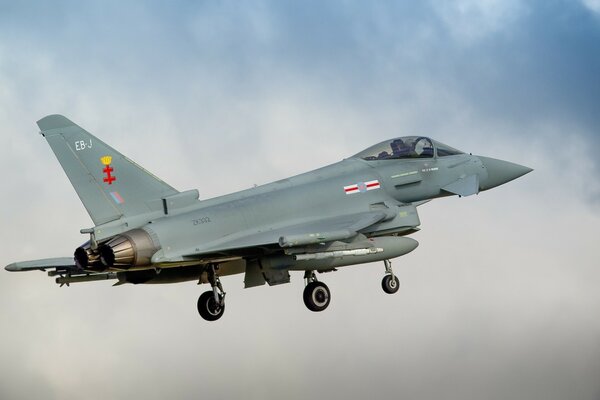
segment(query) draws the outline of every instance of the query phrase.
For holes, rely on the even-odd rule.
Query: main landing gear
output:
[[[225,308],[225,294],[219,278],[216,272],[218,266],[214,265],[210,265],[207,270],[208,280],[213,290],[206,291],[199,297],[197,307],[200,314],[206,321],[214,321],[219,319],[223,315]],[[324,310],[329,306],[331,299],[331,292],[326,284],[318,281],[314,271],[306,271],[304,276],[305,286],[303,293],[303,299],[305,304],[308,309],[314,312],[319,312]],[[394,274],[389,260],[384,260],[385,271],[386,273],[381,284],[385,293],[391,294],[396,293],[399,289],[399,280]]]
[[[212,288],[212,290],[204,292],[198,299],[197,307],[201,317],[208,321],[214,321],[219,319],[223,315],[225,308],[225,302],[224,302],[226,293],[224,291],[218,276],[217,277],[215,265],[210,265],[207,272],[208,276],[208,280]]]
[[[314,272],[315,271],[306,271],[304,276],[305,282],[305,288],[303,294],[304,303],[308,309],[315,312],[319,312],[325,310],[329,305],[331,298],[330,290],[326,284],[318,281]]]

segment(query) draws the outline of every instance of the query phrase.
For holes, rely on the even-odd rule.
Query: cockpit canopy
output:
[[[370,147],[354,156],[356,158],[361,158],[368,161],[375,160],[403,159],[426,158],[441,157],[461,154],[465,153],[444,144],[423,136],[407,136],[385,141]]]

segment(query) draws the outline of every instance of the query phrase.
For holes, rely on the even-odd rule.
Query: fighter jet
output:
[[[9,271],[45,270],[60,285],[91,281],[116,280],[116,284],[157,284],[193,281],[210,284],[211,289],[200,295],[197,304],[198,313],[207,321],[219,320],[225,309],[225,294],[220,277],[243,273],[245,288],[290,283],[290,271],[304,271],[303,301],[310,311],[324,311],[330,303],[331,295],[328,286],[317,278],[317,273],[336,271],[339,267],[383,261],[385,273],[380,286],[391,295],[399,290],[399,280],[392,270],[390,260],[413,251],[418,245],[417,241],[407,236],[419,230],[420,222],[416,207],[433,199],[452,195],[470,196],[506,183],[532,171],[529,167],[492,158],[471,155],[424,136],[399,137],[379,143],[343,160],[307,173],[216,198],[200,200],[198,190],[178,191],[62,115],[49,115],[37,122],[42,135],[47,141],[93,221],[93,227],[80,230],[90,239],[75,249],[72,257],[54,258],[12,263],[4,268]]]

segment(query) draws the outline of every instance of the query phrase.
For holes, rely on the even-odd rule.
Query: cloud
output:
[[[199,188],[202,199],[297,174],[342,159],[380,140],[403,134],[425,134],[466,151],[530,165],[535,171],[512,183],[474,197],[439,199],[419,208],[423,230],[413,236],[421,243],[416,251],[393,262],[401,281],[401,293],[388,297],[379,288],[384,266],[373,263],[319,276],[332,288],[333,301],[326,313],[309,313],[301,302],[302,274],[292,274],[292,284],[243,290],[242,276],[223,278],[228,297],[226,316],[216,324],[203,323],[196,314],[195,301],[204,288],[193,284],[113,287],[102,283],[59,288],[44,273],[0,273],[0,299],[3,331],[0,397],[98,398],[161,397],[332,398],[396,397],[597,399],[600,394],[597,378],[600,371],[598,270],[594,251],[598,228],[596,160],[598,114],[598,24],[584,18],[570,2],[475,2],[367,5],[348,2],[293,4],[269,1],[246,3],[89,3],[59,2],[50,6],[13,4],[0,15],[0,124],[4,146],[0,147],[0,167],[5,190],[0,206],[2,252],[0,266],[16,260],[68,255],[86,238],[78,233],[91,222],[34,124],[44,115],[60,111],[179,189]]]
[[[433,1],[429,3],[441,19],[453,39],[464,45],[473,45],[493,35],[510,33],[515,24],[529,11],[525,1],[519,0],[511,0],[507,1],[497,0],[487,0],[483,1],[471,0],[460,0],[455,2]]]
[[[582,4],[588,9],[593,12],[597,14],[600,14],[600,1],[596,0],[581,0]]]

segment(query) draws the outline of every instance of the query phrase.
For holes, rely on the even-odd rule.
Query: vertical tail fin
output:
[[[175,189],[147,171],[143,168],[86,131],[62,115],[49,115],[37,122],[42,134],[48,142],[95,225],[99,225],[119,218],[141,214],[151,211],[149,203],[179,193]]]

